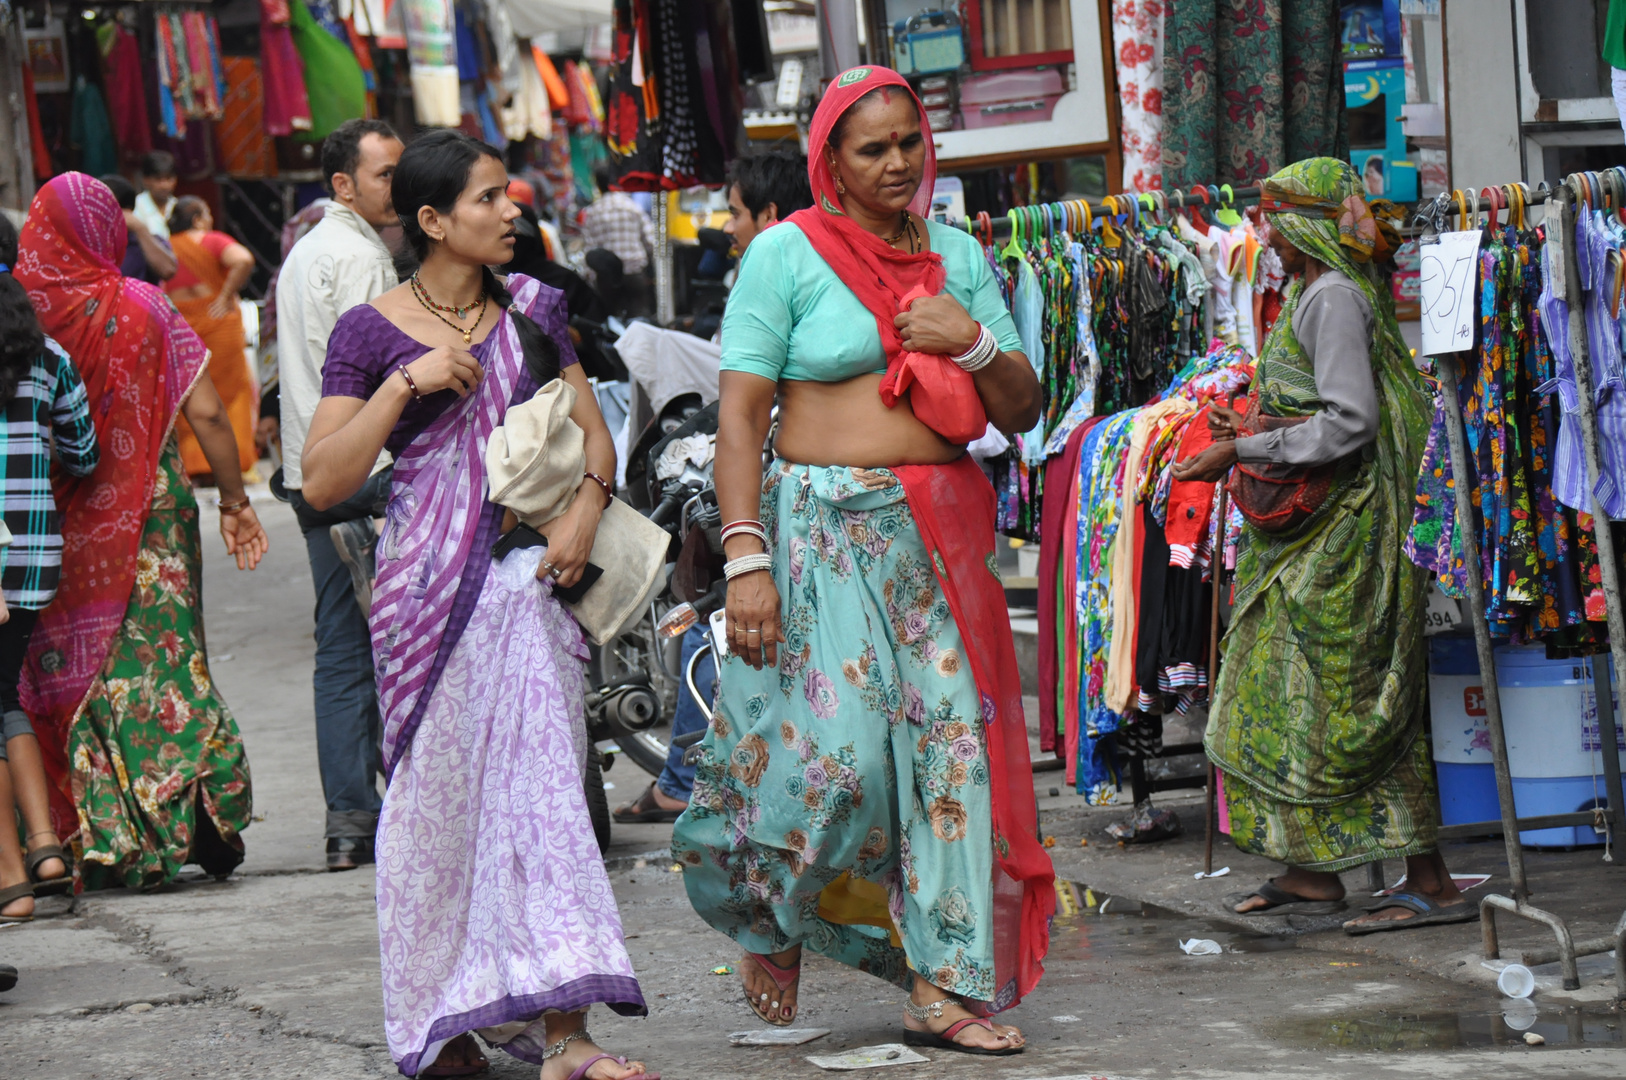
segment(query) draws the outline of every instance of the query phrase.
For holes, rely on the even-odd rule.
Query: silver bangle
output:
[[[965,353],[951,358],[954,363],[969,372],[974,372],[988,365],[999,354],[997,344],[992,333],[985,325],[979,324],[979,336],[973,346]]]
[[[751,572],[772,570],[773,559],[770,554],[764,552],[745,555],[726,562],[724,568],[725,580],[731,580],[737,576]]]

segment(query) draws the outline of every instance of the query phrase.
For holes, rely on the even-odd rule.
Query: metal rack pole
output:
[[[669,219],[669,196],[665,190],[656,192],[656,219],[657,245],[655,255],[655,282],[656,320],[658,325],[668,327],[675,317],[674,287],[672,269],[672,254]]]
[[[1491,743],[1498,796],[1513,896],[1521,901],[1529,897],[1508,760],[1492,640],[1487,619],[1479,548],[1471,501],[1467,496],[1470,480],[1463,416],[1458,391],[1459,364],[1455,353],[1437,357],[1449,452],[1455,483],[1456,532],[1460,539],[1485,705],[1487,728]]]

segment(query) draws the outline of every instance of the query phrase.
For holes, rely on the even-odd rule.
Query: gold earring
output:
[[[836,173],[834,177],[836,188],[839,194],[845,194],[845,187],[842,178],[839,173]]]

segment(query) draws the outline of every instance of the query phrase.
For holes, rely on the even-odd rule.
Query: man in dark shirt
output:
[[[101,178],[113,193],[123,212],[128,232],[128,241],[121,271],[123,275],[158,285],[174,276],[179,266],[166,238],[155,237],[134,211],[137,194],[132,184],[121,175],[109,174]]]

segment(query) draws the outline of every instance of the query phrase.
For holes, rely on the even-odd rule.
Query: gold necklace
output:
[[[414,274],[412,281],[412,293],[427,311],[462,336],[464,344],[468,346],[474,332],[481,324],[488,305],[489,299],[483,291],[478,301],[479,307],[479,315],[473,325],[466,330],[443,316],[437,309],[439,305],[434,304]],[[470,304],[470,308],[463,309],[465,315],[474,306]],[[443,310],[455,310],[450,307]]]

